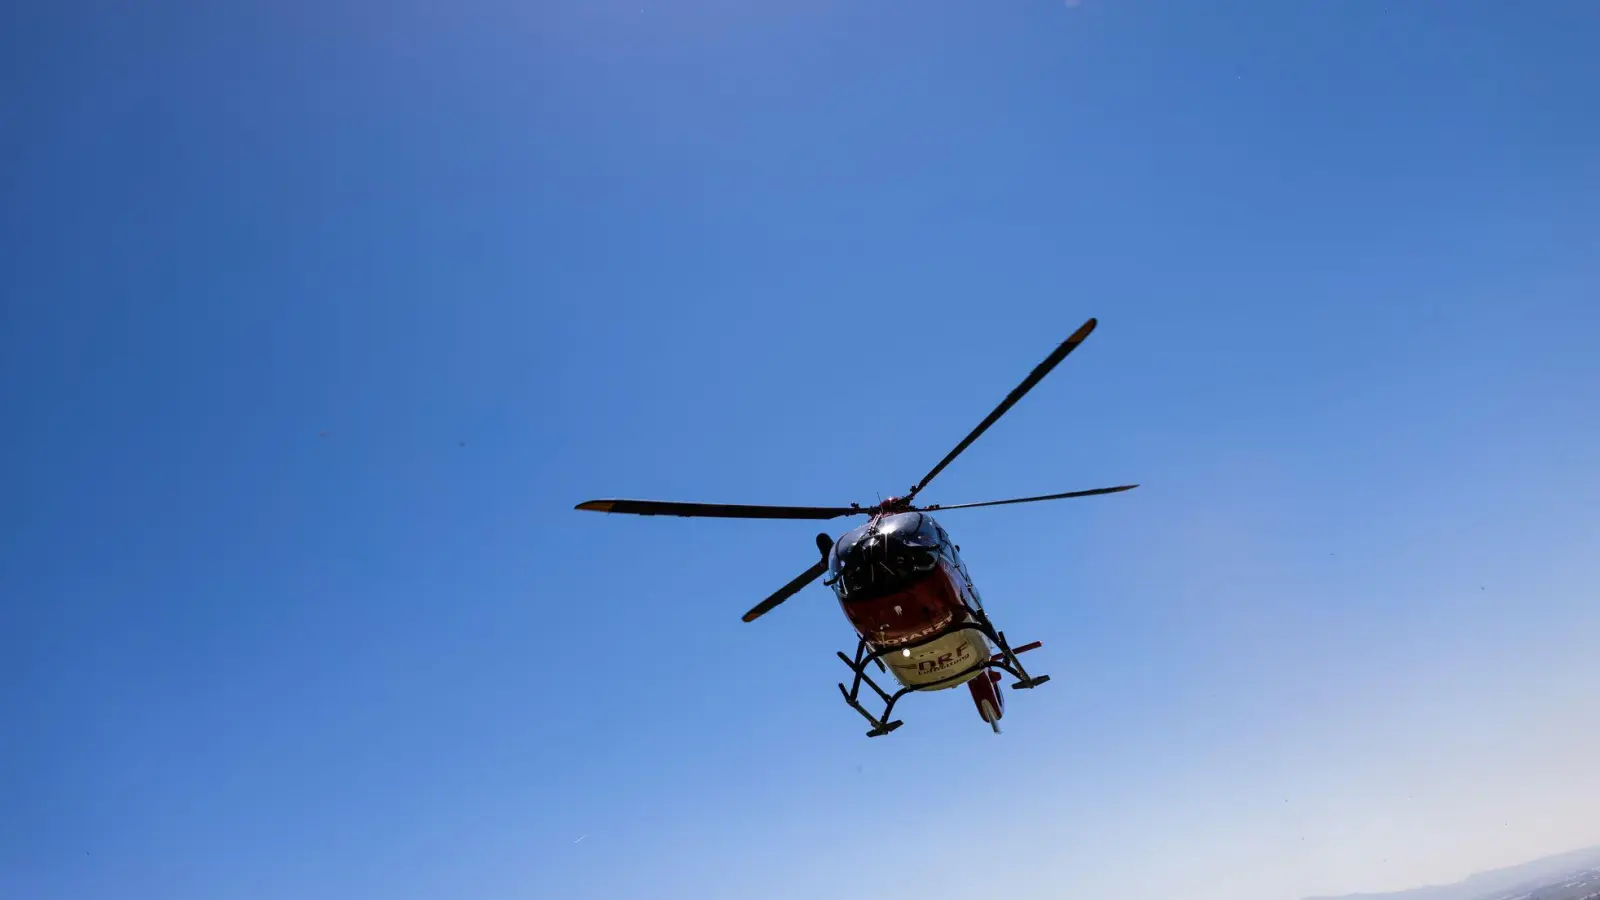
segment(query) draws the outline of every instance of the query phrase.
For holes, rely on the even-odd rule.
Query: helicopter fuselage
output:
[[[836,539],[829,553],[829,585],[859,637],[875,651],[889,651],[880,658],[901,685],[920,690],[938,690],[960,686],[986,670],[976,664],[989,658],[994,650],[980,629],[961,629],[960,625],[973,622],[982,602],[954,543],[930,514],[910,511],[879,516]]]

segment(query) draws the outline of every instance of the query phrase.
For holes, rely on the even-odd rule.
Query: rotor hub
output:
[[[905,497],[891,497],[884,500],[880,503],[876,510],[879,514],[884,515],[906,512],[913,510],[909,495]]]

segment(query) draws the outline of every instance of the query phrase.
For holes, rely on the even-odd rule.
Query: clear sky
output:
[[[1276,900],[1437,882],[1600,840],[1600,590],[1600,6],[1589,2],[859,2],[328,2],[15,5],[0,26],[5,523],[0,551],[0,895],[31,900],[511,900],[1007,896]],[[634,519],[572,511],[594,496],[835,505],[903,491],[1088,316],[1100,330],[924,495],[945,504],[1140,481],[1131,494],[945,515],[1001,628],[1044,645],[1029,661],[1054,681],[1011,698],[1004,736],[990,735],[963,691],[908,699],[895,734],[871,741],[835,689],[852,633],[819,585],[752,625],[739,614],[813,561],[813,524]]]

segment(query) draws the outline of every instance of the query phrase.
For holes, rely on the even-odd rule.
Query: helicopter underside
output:
[[[890,673],[903,686],[924,691],[944,690],[960,686],[983,671],[976,664],[994,654],[991,646],[980,630],[970,629],[945,634],[915,645],[895,649],[881,657]]]
[[[901,726],[901,721],[889,719],[897,702],[908,693],[938,691],[967,683],[980,714],[996,731],[1005,706],[999,683],[1001,671],[1014,675],[1013,689],[1029,689],[1049,681],[1049,675],[1029,676],[1017,656],[1041,645],[1037,642],[1013,649],[1008,645],[1002,632],[996,631],[981,608],[968,610],[968,616],[909,646],[883,647],[861,638],[853,659],[841,652],[836,655],[853,671],[852,686],[837,685],[846,702],[874,726],[866,735],[870,737],[885,735]],[[867,671],[870,666],[892,673],[902,686],[891,694],[873,680]],[[860,689],[866,684],[885,704],[878,716],[871,713],[860,703]],[[889,668],[898,661],[901,666]]]
[[[975,621],[976,603],[969,603],[963,576],[942,559],[933,569],[900,590],[867,599],[841,602],[842,608],[870,652],[878,652],[889,673],[904,687],[919,690],[941,690],[960,686],[981,671],[975,664],[992,656],[993,646],[980,629],[957,627]]]
[[[1016,675],[1015,688],[1029,689],[1048,680],[1048,676],[1030,677],[1015,656],[1039,644],[1012,650],[989,622],[977,592],[953,543],[933,519],[915,511],[881,517],[839,538],[830,549],[828,561],[837,600],[860,640],[854,658],[838,654],[855,675],[851,687],[838,686],[848,704],[874,725],[868,736],[881,736],[901,724],[888,718],[898,700],[907,693],[943,691],[966,684],[981,718],[998,733],[1005,706],[1000,671]],[[881,716],[870,713],[860,704],[861,685],[866,685],[885,703]],[[866,672],[872,666],[893,677],[900,687],[891,695]]]

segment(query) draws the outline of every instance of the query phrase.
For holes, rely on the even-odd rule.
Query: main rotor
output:
[[[926,512],[1005,505],[1115,493],[1135,488],[1134,484],[1004,500],[950,505],[916,505],[915,499],[941,472],[1087,338],[1097,325],[1097,319],[1090,318],[1043,361],[977,426],[904,495],[883,500],[872,506],[851,503],[847,506],[820,507],[695,503],[665,501],[611,499],[586,501],[575,506],[579,510],[649,516],[704,517],[757,519],[824,520],[856,515],[868,515],[874,519],[904,512]],[[745,615],[744,621],[751,621],[794,594],[826,571],[829,539],[824,533],[817,538],[823,559]]]

